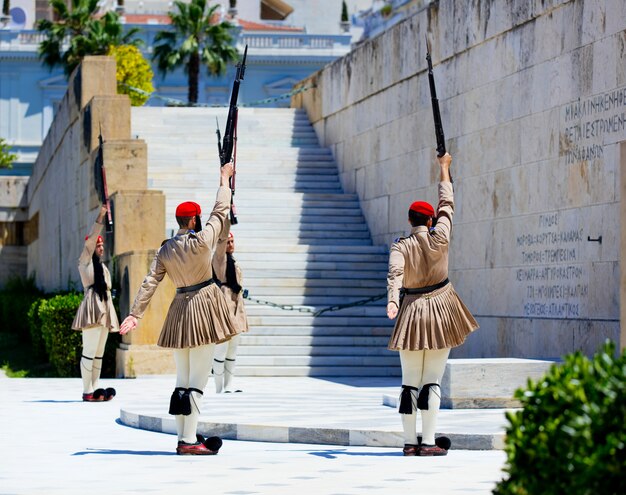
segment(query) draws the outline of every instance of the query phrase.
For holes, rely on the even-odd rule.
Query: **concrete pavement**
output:
[[[12,379],[0,377],[3,405],[0,409],[0,494],[149,493],[289,494],[298,493],[322,495],[393,494],[418,490],[422,493],[453,494],[463,493],[488,494],[502,476],[505,454],[500,450],[458,450],[451,450],[445,458],[404,458],[398,448],[374,446],[332,445],[317,443],[321,430],[347,430],[349,440],[357,429],[365,431],[378,421],[382,431],[400,433],[398,412],[382,405],[381,393],[389,390],[390,383],[382,379],[370,379],[370,384],[307,378],[240,378],[237,385],[245,391],[241,394],[214,394],[211,382],[205,392],[203,427],[234,424],[237,440],[225,440],[219,455],[207,457],[175,456],[175,436],[126,426],[120,416],[166,417],[160,424],[168,425],[167,406],[174,381],[172,375],[124,380],[104,380],[103,385],[116,387],[119,396],[107,403],[82,403],[80,379]],[[474,432],[501,431],[503,411],[492,411],[482,417],[475,413]],[[471,431],[471,425],[462,429],[461,411],[443,411],[440,423],[442,433],[458,424],[459,433]],[[278,437],[279,427],[287,430],[287,436]],[[363,436],[370,442],[377,437],[375,433]],[[243,441],[242,438],[268,440],[264,442]]]

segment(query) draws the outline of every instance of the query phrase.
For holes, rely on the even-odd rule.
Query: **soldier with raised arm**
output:
[[[101,235],[107,210],[106,206],[102,205],[97,218],[85,240],[83,250],[78,261],[78,268],[84,292],[84,296],[72,324],[72,330],[81,330],[83,347],[80,363],[80,368],[83,385],[82,400],[86,402],[98,402],[111,400],[116,394],[115,388],[110,387],[105,389],[101,388],[99,384],[106,342],[109,333],[119,331],[119,322],[113,303],[111,293],[111,276],[106,266],[101,259],[104,254],[104,240]]]
[[[389,258],[387,315],[391,319],[397,318],[388,348],[399,351],[402,370],[402,389],[399,408],[402,419],[405,441],[403,452],[405,456],[446,456],[450,443],[446,437],[435,439],[436,422],[441,400],[440,384],[451,348],[461,345],[469,333],[478,328],[477,323],[459,297],[448,279],[448,254],[454,209],[453,192],[449,170],[452,158],[446,153],[438,159],[440,168],[439,199],[437,211],[427,202],[417,201],[411,204],[408,214],[409,223],[412,227],[410,236],[398,240],[392,245]],[[416,429],[417,409],[421,411],[422,429],[421,440],[417,436]]]
[[[200,216],[201,212],[200,206],[193,202],[181,203],[176,210],[176,218],[180,228],[175,236],[162,244],[136,297],[129,315],[122,324],[120,331],[123,335],[136,327],[157,287],[167,273],[177,287],[175,297],[171,304],[157,343],[161,347],[173,349],[177,372],[176,387],[171,397],[169,413],[175,416],[178,436],[177,455],[216,455],[223,442],[217,437],[206,438],[196,433],[202,396],[208,380],[216,344],[228,340],[239,332],[232,323],[224,295],[212,277],[211,258],[219,237],[226,223],[231,201],[231,191],[228,184],[233,172],[233,165],[231,161],[220,168],[220,185],[213,210],[203,229]]]

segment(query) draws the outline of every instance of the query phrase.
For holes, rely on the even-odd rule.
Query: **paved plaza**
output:
[[[382,392],[389,392],[397,379],[365,378],[340,380],[305,378],[240,378],[237,384],[245,391],[240,394],[214,394],[212,382],[207,387],[201,424],[205,428],[211,425],[239,438],[260,439],[269,441],[225,440],[219,455],[203,457],[176,456],[174,435],[126,426],[119,417],[126,415],[126,422],[138,416],[167,418],[161,423],[168,430],[167,404],[174,382],[174,376],[159,376],[125,380],[104,380],[103,385],[116,387],[119,395],[109,403],[82,403],[80,379],[0,379],[3,406],[0,410],[1,461],[0,466],[0,494],[144,493],[157,494],[209,493],[236,495],[300,493],[322,495],[425,493],[450,494],[489,494],[501,476],[506,454],[501,450],[451,450],[448,456],[439,458],[404,458],[396,447],[292,443],[295,430],[302,440],[322,435],[327,430],[347,431],[348,439],[356,431],[386,431],[400,435],[400,419],[396,411],[382,405]],[[439,429],[487,435],[503,427],[503,411],[443,410]]]

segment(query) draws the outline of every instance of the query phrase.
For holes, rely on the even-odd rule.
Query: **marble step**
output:
[[[388,343],[389,338],[382,336],[378,337],[374,336],[345,336],[341,335],[333,336],[303,336],[251,335],[249,332],[242,335],[240,343],[240,348],[251,346],[263,346],[271,348],[279,346],[334,346],[338,347],[345,346],[376,346],[386,348]]]
[[[328,253],[304,253],[282,252],[264,252],[260,253],[254,249],[254,246],[248,246],[248,249],[241,248],[237,242],[236,247],[235,258],[241,263],[244,270],[250,261],[256,261],[272,263],[288,262],[325,263],[354,263],[358,264],[363,263],[367,264],[371,263],[384,264],[384,269],[387,269],[388,256],[386,253],[382,254]]]
[[[248,185],[254,187],[254,189],[264,189],[269,191],[278,190],[282,190],[304,192],[341,193],[341,186],[339,182],[331,180],[325,181],[320,180],[314,181],[294,181],[288,179],[282,180],[260,179],[256,181],[249,179],[238,181],[236,188],[239,192]],[[186,189],[193,192],[199,189],[209,189],[209,183],[204,184],[199,180],[194,184],[194,174],[182,174],[179,178],[188,184],[177,188],[182,191]],[[171,177],[161,177],[154,175],[149,178],[148,184],[150,189],[157,189],[166,190],[175,178],[176,174],[172,174]]]
[[[333,326],[324,326],[318,327],[310,325],[270,327],[250,326],[250,331],[244,335],[246,338],[253,335],[262,336],[273,336],[308,337],[317,338],[341,336],[342,337],[383,337],[389,340],[393,327],[389,319],[387,325],[383,326],[355,327]]]
[[[342,301],[348,298],[364,299],[370,297],[386,294],[386,288],[381,284],[376,287],[354,287],[351,283],[349,288],[344,285],[336,287],[328,286],[315,287],[313,286],[283,286],[259,285],[258,280],[256,284],[251,284],[244,278],[244,287],[249,290],[249,297],[271,302],[274,302],[277,297],[285,296],[306,298],[313,297],[333,297],[336,302],[338,296]]]
[[[381,346],[376,345],[368,346],[364,346],[357,343],[353,345],[343,346],[331,344],[327,345],[323,345],[315,343],[314,345],[256,345],[242,344],[238,347],[237,360],[244,356],[264,358],[274,356],[279,357],[308,357],[331,356],[334,358],[347,358],[355,357],[360,358],[369,356],[376,357],[393,357],[393,351],[386,350],[386,343]]]
[[[336,326],[340,325],[348,327],[349,326],[383,326],[389,324],[390,320],[385,316],[376,317],[372,316],[328,316],[326,314],[316,317],[299,312],[289,316],[249,316],[248,321],[250,326],[272,326],[276,327],[285,326],[295,326],[299,325],[306,326],[310,326],[314,325],[318,327],[329,326]]]
[[[255,283],[253,279],[260,278],[274,278],[282,280],[294,279],[307,280],[311,280],[340,279],[345,281],[350,280],[347,284],[351,284],[355,280],[381,280],[381,275],[385,272],[370,270],[371,271],[361,270],[320,270],[308,269],[304,270],[288,269],[263,269],[247,268],[245,278],[251,284]]]
[[[317,296],[307,295],[271,295],[271,298],[265,297],[259,297],[249,296],[263,301],[267,301],[278,304],[314,307],[327,307],[332,305],[348,303],[360,301],[371,296],[346,296],[339,294],[337,295],[321,295]],[[368,306],[377,307],[386,307],[386,297],[378,300],[366,303]],[[246,307],[250,308],[264,305],[251,300],[245,300]],[[377,296],[385,292],[371,294]]]
[[[367,304],[330,311],[323,313],[323,316],[332,315],[346,317],[384,317],[386,314],[385,306],[374,306]],[[290,316],[305,314],[295,310],[289,310],[281,309],[266,305],[258,304],[254,306],[247,304],[246,309],[248,317],[261,317],[263,318],[273,316]],[[317,311],[332,306],[344,304],[341,300],[332,304],[314,305],[309,304],[303,305],[303,309],[308,309],[313,311]]]
[[[313,261],[303,260],[299,261],[293,260],[282,260],[270,261],[266,259],[260,258],[245,261],[240,256],[235,256],[242,270],[246,273],[250,270],[293,270],[306,273],[309,271],[349,271],[365,272],[386,273],[387,267],[387,263],[376,263],[372,262],[366,263],[347,260],[342,262],[333,262]]]
[[[328,209],[326,213],[322,215],[306,214],[295,214],[291,211],[286,211],[278,208],[271,210],[264,208],[260,209],[248,208],[246,211],[245,207],[243,212],[238,212],[239,223],[243,222],[248,225],[266,222],[268,218],[272,218],[272,224],[281,229],[285,226],[292,224],[297,225],[315,224],[320,222],[321,217],[329,223],[335,221],[343,223],[365,224],[365,221],[361,214],[360,210],[356,209],[354,211],[346,210],[337,211]],[[241,206],[238,201],[237,206]],[[237,229],[236,225],[233,229]]]
[[[296,356],[271,356],[249,355],[238,355],[237,360],[238,371],[240,366],[336,366],[362,366],[366,367],[385,366],[395,366],[399,364],[399,360],[398,353],[391,353],[390,351],[389,355],[345,356],[310,356],[306,355]]]
[[[298,288],[321,287],[325,288],[342,287],[349,295],[353,289],[360,287],[369,287],[376,288],[380,291],[386,290],[386,280],[382,278],[351,279],[348,285],[343,278],[329,278],[323,279],[317,278],[290,278],[276,279],[272,277],[263,277],[257,278],[246,275],[246,280],[245,285],[251,290],[257,290],[261,287],[294,287]]]
[[[297,174],[291,175],[285,174],[275,175],[238,173],[236,183],[239,188],[251,186],[257,188],[270,187],[267,185],[278,184],[285,186],[297,187],[305,183],[319,184],[325,187],[329,185],[333,185],[339,187],[339,180],[336,174],[327,174],[323,175],[315,174]],[[198,174],[196,170],[183,170],[176,168],[157,173],[150,174],[154,187],[166,180],[169,181],[159,187],[168,187],[175,181],[195,181],[187,188],[202,189],[208,189],[212,186],[215,187],[215,181],[213,177],[206,177]]]
[[[253,163],[237,163],[237,179],[243,175],[247,177],[276,176],[284,175],[289,176],[311,175],[314,174],[321,177],[332,176],[338,176],[338,171],[335,164],[331,161],[326,161],[314,162],[310,161],[294,162],[290,160],[282,162],[261,162],[257,160]],[[185,160],[178,157],[173,158],[163,157],[150,159],[149,171],[149,175],[161,174],[166,171],[193,170],[197,167],[196,161],[200,162],[200,159],[193,158],[194,168],[188,166],[189,160]],[[199,170],[203,170],[207,167],[212,166],[205,161]]]
[[[343,229],[339,226],[332,224],[325,225],[323,230],[317,230],[310,225],[302,225],[300,229],[278,230],[270,224],[268,227],[251,230],[242,230],[238,232],[239,239],[248,238],[252,238],[257,239],[259,243],[275,238],[279,238],[287,236],[291,239],[300,241],[304,240],[308,240],[312,243],[319,241],[318,243],[327,244],[340,243],[341,241],[360,240],[371,243],[371,239],[368,231],[364,230],[353,230]]]
[[[237,374],[240,376],[264,376],[268,377],[277,376],[302,376],[325,377],[352,376],[378,377],[385,376],[401,376],[401,372],[399,362],[394,365],[379,366],[375,365],[359,366],[346,365],[336,366],[313,365],[301,366],[253,366],[237,363]]]
[[[283,245],[277,244],[270,246],[260,244],[253,246],[247,244],[237,243],[237,251],[240,255],[244,251],[249,251],[253,248],[253,252],[260,253],[275,253],[277,249],[282,249],[282,252],[294,254],[304,254],[308,256],[319,255],[337,254],[350,255],[356,255],[383,254],[388,256],[388,250],[386,246],[376,246],[372,245],[368,246],[334,246],[312,245],[293,245],[285,244]]]
[[[300,211],[307,211],[313,208],[331,209],[342,215],[346,209],[356,214],[362,215],[357,203],[348,199],[328,199],[322,198],[318,200],[311,198],[315,194],[311,193],[304,196],[300,193],[292,192],[285,195],[282,191],[274,190],[273,197],[269,197],[264,190],[237,190],[234,199],[237,206],[248,209],[250,212],[265,211],[269,213],[277,212],[276,217],[280,217],[283,213],[296,213]],[[214,204],[215,192],[212,194],[200,191],[174,190],[170,189],[167,193],[166,202],[166,210],[175,211],[175,207],[181,202],[195,199],[203,207],[203,211],[210,211]],[[358,209],[358,213],[353,210]]]

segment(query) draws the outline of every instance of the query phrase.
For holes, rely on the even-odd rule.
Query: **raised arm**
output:
[[[205,225],[204,229],[198,233],[198,237],[208,244],[212,251],[215,249],[218,239],[224,228],[225,223],[229,213],[231,197],[231,190],[229,187],[229,179],[233,174],[233,163],[229,162],[221,167],[220,172],[220,186],[217,193],[216,202],[210,216]]]
[[[440,242],[448,242],[450,238],[454,208],[453,188],[451,183],[449,170],[453,158],[447,153],[438,158],[440,169],[440,180],[438,194],[439,199],[436,213],[437,219],[436,225],[434,229],[434,234]]]
[[[226,278],[226,274],[227,260],[226,251],[228,243],[228,239],[230,230],[230,222],[228,217],[224,223],[224,227],[220,235],[212,260],[212,267],[216,277],[221,282],[225,282]]]
[[[107,209],[105,205],[102,205],[98,216],[94,223],[86,240],[85,241],[83,249],[79,258],[79,265],[87,265],[92,262],[92,257],[96,247],[98,237],[101,233],[104,226],[104,219],[107,213]]]

